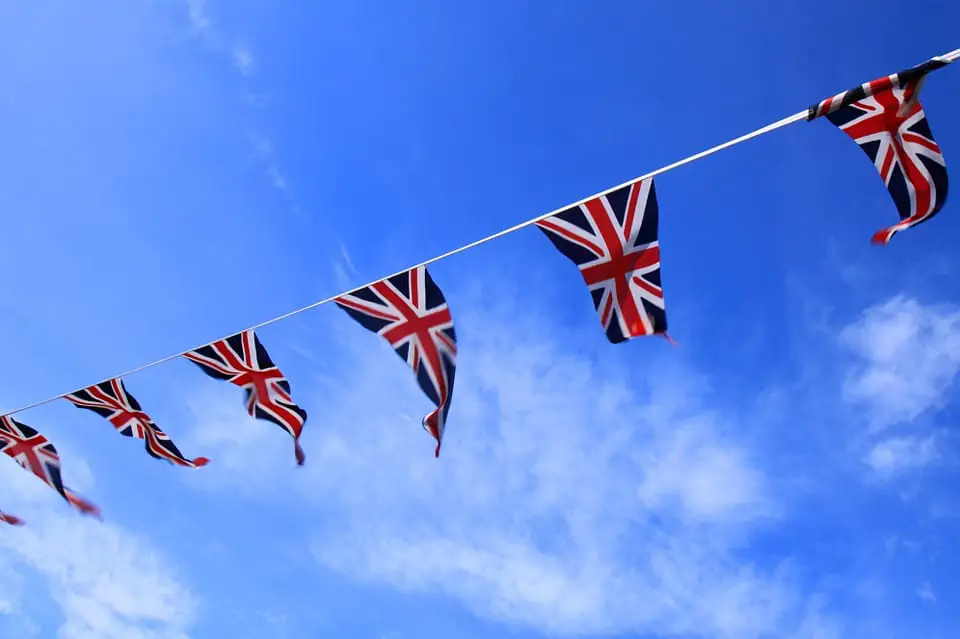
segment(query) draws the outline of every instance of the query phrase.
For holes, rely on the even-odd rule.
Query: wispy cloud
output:
[[[245,47],[241,45],[234,45],[231,51],[234,64],[240,74],[246,77],[252,73],[254,62],[253,54]]]
[[[257,156],[264,164],[273,187],[282,190],[287,189],[287,183],[276,167],[274,149],[273,145],[270,139],[264,136],[257,134],[251,134],[249,137],[251,145]]]
[[[847,378],[844,391],[848,400],[862,405],[869,411],[873,430],[880,430],[898,423],[911,422],[925,413],[942,405],[960,369],[960,307],[924,305],[913,299],[897,297],[882,304],[869,308],[859,320],[842,331],[841,340],[861,361]]]
[[[206,0],[187,0],[188,17],[192,26],[199,32],[204,33],[210,29],[211,25],[206,12]]]
[[[256,62],[255,55],[249,46],[238,41],[216,28],[208,10],[205,0],[187,0],[187,15],[192,26],[214,52],[220,56],[236,70],[244,84],[243,93],[244,103],[252,109],[260,108],[265,102],[267,96],[250,86]],[[264,170],[271,186],[281,193],[291,211],[297,215],[302,215],[302,210],[288,180],[281,170],[271,139],[260,130],[252,130],[247,135],[249,142]]]
[[[862,416],[862,426],[855,430],[853,436],[870,480],[895,480],[938,463],[943,457],[941,449],[944,442],[932,418],[949,403],[960,366],[960,306],[927,304],[902,296],[897,296],[866,309],[859,318],[840,332],[840,344],[853,356],[842,382],[843,399]]]
[[[258,159],[262,165],[272,187],[278,190],[286,200],[292,212],[301,215],[301,210],[292,189],[280,169],[273,144],[269,137],[260,133],[251,133],[249,137],[250,143]]]
[[[461,360],[445,451],[436,461],[418,420],[430,409],[405,364],[377,339],[344,321],[331,328],[342,351],[334,357],[345,364],[324,379],[305,439],[309,462],[298,484],[322,524],[313,549],[319,564],[360,582],[386,584],[405,591],[448,595],[482,617],[558,634],[635,632],[747,638],[801,632],[824,625],[806,621],[806,603],[786,564],[759,565],[744,558],[737,550],[745,538],[773,523],[782,512],[756,450],[728,436],[724,417],[698,401],[700,391],[682,371],[646,375],[620,370],[602,354],[574,352],[557,332],[544,333],[545,317],[524,315],[520,305],[490,309],[480,300],[454,308],[461,337]],[[274,467],[266,464],[233,476],[233,480],[269,491],[284,468],[289,452],[285,449]],[[226,422],[203,419],[204,431],[222,424],[221,441],[241,459],[262,455],[259,444],[231,434]],[[265,436],[281,437],[260,425]],[[659,342],[645,344],[654,353]]]
[[[866,455],[864,461],[875,471],[883,477],[890,478],[904,471],[918,469],[926,466],[939,457],[935,439],[933,435],[926,437],[909,436],[887,438],[875,444]]]
[[[179,581],[166,558],[161,556],[147,540],[124,528],[83,517],[70,510],[52,490],[8,460],[0,459],[0,480],[22,501],[29,504],[28,526],[17,529],[15,535],[0,534],[0,548],[5,552],[4,582],[16,584],[18,572],[28,566],[41,576],[51,596],[61,609],[64,618],[59,636],[71,639],[185,639],[196,609],[196,601],[190,589]],[[0,603],[6,602],[2,611],[15,617],[27,614],[8,593],[0,594]],[[23,618],[20,625],[32,626],[32,619]]]
[[[638,489],[638,497],[647,508],[655,509],[674,500],[681,504],[687,516],[702,519],[733,515],[737,511],[745,511],[748,517],[755,514],[757,507],[763,505],[766,499],[762,492],[763,476],[746,458],[744,449],[734,446],[704,446],[703,442],[715,440],[708,420],[700,419],[677,428],[670,437],[668,446],[656,451],[645,467],[644,479]],[[721,477],[725,478],[723,482],[716,481]]]
[[[345,244],[340,241],[339,248],[339,257],[333,259],[333,268],[335,280],[339,288],[343,290],[347,290],[357,285],[357,278],[360,274],[354,265],[350,254]]]

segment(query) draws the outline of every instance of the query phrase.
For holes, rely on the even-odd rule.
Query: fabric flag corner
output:
[[[901,222],[874,233],[872,240],[873,244],[886,245],[896,233],[927,221],[936,215],[947,201],[948,180],[944,157],[933,135],[924,110],[919,100],[919,94],[927,74],[948,64],[946,60],[935,58],[913,68],[869,82],[812,105],[808,110],[808,120],[824,117],[854,140],[874,164],[896,207]]]
[[[163,432],[143,410],[136,398],[129,393],[121,379],[115,378],[66,395],[66,399],[79,408],[91,411],[108,420],[121,435],[144,440],[146,452],[153,458],[166,460],[175,465],[196,468],[204,466],[210,461],[203,456],[192,460],[185,458],[173,441]]]
[[[437,407],[422,420],[422,427],[436,439],[435,457],[439,456],[452,397],[456,368],[457,340],[451,313],[443,294],[423,265],[337,298],[335,303],[366,329],[383,337],[395,351],[413,370],[420,388]]]
[[[20,518],[10,514],[0,511],[0,521],[9,525],[18,526],[22,526],[25,522]]]
[[[564,256],[577,265],[592,297],[594,305],[609,341],[618,344],[635,337],[657,334],[662,335],[672,342],[667,334],[667,322],[661,279],[658,233],[658,207],[653,178],[639,180],[539,221],[535,224]]]
[[[64,485],[62,479],[60,458],[55,446],[44,436],[34,429],[8,416],[2,416],[0,420],[0,451],[18,462],[24,469],[28,470],[55,490],[76,509],[83,513],[100,518],[100,511],[97,506],[83,499]]]
[[[303,427],[307,419],[307,412],[293,401],[289,382],[275,364],[253,330],[248,330],[187,353],[184,357],[196,364],[210,377],[231,383],[244,389],[247,412],[253,417],[271,422],[283,429],[293,438],[295,457],[298,465],[304,465],[305,455],[299,443]]]

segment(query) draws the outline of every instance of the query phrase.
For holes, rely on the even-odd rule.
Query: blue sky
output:
[[[308,465],[297,469],[284,433],[246,418],[239,390],[210,379],[182,359],[133,376],[126,385],[187,456],[210,456],[212,465],[194,472],[155,461],[96,417],[60,401],[19,415],[58,445],[66,482],[102,507],[104,523],[84,519],[12,462],[0,464],[4,510],[23,516],[29,527],[0,529],[0,635],[20,637],[350,637],[378,639],[593,636],[832,639],[954,636],[958,622],[958,465],[956,380],[960,359],[956,201],[930,223],[898,235],[886,249],[869,246],[870,235],[895,220],[894,208],[871,165],[845,135],[822,121],[798,124],[658,178],[664,289],[675,349],[659,338],[608,345],[576,270],[531,228],[431,267],[450,304],[461,340],[457,384],[441,459],[418,421],[431,408],[400,359],[334,307],[322,308],[259,331],[310,416],[303,439]],[[960,9],[949,2],[802,3],[554,2],[273,3],[260,0],[107,0],[83,5],[39,0],[0,7],[1,122],[0,189],[5,210],[0,322],[7,365],[0,369],[0,406],[9,410],[234,332],[263,319],[382,276],[789,115],[830,94],[955,48]],[[929,78],[922,97],[950,167],[960,152],[960,71],[950,67]]]

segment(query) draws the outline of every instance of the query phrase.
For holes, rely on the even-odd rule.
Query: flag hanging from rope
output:
[[[895,204],[901,221],[874,234],[872,243],[887,244],[896,233],[929,220],[942,208],[947,198],[948,180],[944,157],[932,133],[918,97],[926,74],[948,63],[935,57],[926,63],[899,73],[877,79],[822,101],[808,109],[808,121],[823,116],[853,139],[874,164]]]
[[[248,330],[187,353],[185,357],[196,364],[210,377],[229,382],[244,389],[247,411],[252,417],[269,421],[284,429],[293,438],[297,465],[303,465],[305,456],[299,441],[308,413],[292,401],[290,384],[272,360],[253,330]]]
[[[121,379],[116,378],[67,395],[64,397],[76,406],[94,412],[108,420],[121,435],[144,440],[146,452],[154,458],[165,459],[175,465],[197,468],[206,465],[209,460],[201,456],[193,460],[186,459],[174,443],[153,421],[143,410],[136,398],[129,393]]]
[[[433,280],[425,267],[421,266],[337,298],[335,303],[366,329],[383,337],[413,370],[420,388],[437,407],[423,419],[422,425],[436,440],[435,457],[439,455],[453,391],[456,367],[457,341],[452,316],[443,293]]]
[[[0,522],[15,526],[19,526],[24,524],[23,520],[11,514],[0,511]]]
[[[17,461],[23,468],[30,471],[55,490],[80,512],[100,517],[100,511],[95,505],[81,498],[62,483],[61,466],[58,452],[52,443],[30,426],[21,423],[8,416],[0,417],[0,451]]]
[[[654,334],[666,335],[667,323],[661,280],[658,234],[658,207],[653,178],[637,181],[537,222],[536,226],[542,231],[558,250],[577,265],[592,296],[594,305],[610,343],[619,343],[635,337]]]

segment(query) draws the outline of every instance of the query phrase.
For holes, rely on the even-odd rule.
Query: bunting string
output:
[[[823,116],[830,117],[840,109],[898,84],[915,83],[914,88],[904,106],[909,106],[916,100],[915,95],[925,74],[960,59],[960,47],[943,55],[932,58],[923,64],[851,89],[787,117],[747,133],[575,202],[527,220],[424,261],[387,276],[277,316],[230,335],[150,362],[83,388],[88,388],[108,384],[113,380],[127,377],[181,357],[185,357],[241,334],[250,335],[256,330],[324,305],[359,293],[385,281],[406,277],[408,273],[421,271],[427,266],[510,234],[596,200],[605,198],[639,183],[800,121],[808,121]],[[19,407],[2,414],[0,418],[5,418],[81,392],[76,389]],[[282,424],[295,437],[299,437],[299,427],[295,422],[292,427]],[[898,227],[909,225],[905,219]],[[440,433],[433,433],[439,439]]]

